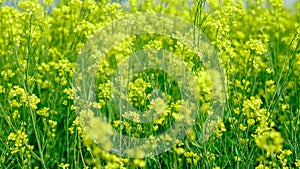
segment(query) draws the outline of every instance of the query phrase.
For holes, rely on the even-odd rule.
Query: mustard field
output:
[[[21,0],[11,5],[5,0],[0,1],[0,168],[14,169],[12,168],[115,169],[155,168],[162,169],[221,169],[234,168],[277,169],[300,168],[300,0],[288,5],[282,0],[131,0],[127,1],[93,0],[62,0],[58,3],[51,0]]]

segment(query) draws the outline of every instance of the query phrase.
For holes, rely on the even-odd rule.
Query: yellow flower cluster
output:
[[[24,126],[23,126],[15,132],[11,132],[8,136],[8,140],[11,141],[12,145],[11,147],[10,145],[10,151],[13,155],[14,154],[18,153],[25,158],[24,163],[26,163],[30,161],[32,155],[31,152],[34,148],[34,146],[30,145],[29,146],[29,141],[28,136],[25,131]]]
[[[282,145],[284,141],[280,133],[276,131],[272,130],[273,131],[266,131],[262,133],[255,136],[255,141],[257,145],[258,146],[263,149],[269,152],[274,153],[274,152],[276,153],[281,151],[283,147],[283,145]]]
[[[9,91],[8,95],[10,99],[10,103],[12,107],[16,107],[17,108],[21,107],[24,102],[25,104],[25,106],[29,107],[34,110],[38,108],[38,105],[40,101],[40,99],[34,94],[28,96],[24,89],[18,86],[13,86],[13,88]]]

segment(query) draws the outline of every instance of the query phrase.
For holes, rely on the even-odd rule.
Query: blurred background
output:
[[[19,1],[22,1],[20,0],[6,0],[4,4],[2,5],[7,5],[16,7]],[[128,0],[111,0],[111,2],[113,2],[120,3],[123,7],[128,8],[129,6]],[[284,0],[285,4],[285,6],[288,6],[286,7],[293,5],[294,2],[296,2],[296,0]],[[53,0],[53,2],[52,6],[48,8],[50,10],[61,2],[61,0]],[[193,0],[188,0],[192,3]],[[144,0],[140,0],[141,2]],[[95,0],[97,1],[99,0]],[[155,1],[157,0],[153,0]]]

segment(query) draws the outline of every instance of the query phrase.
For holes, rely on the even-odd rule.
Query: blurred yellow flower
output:
[[[257,135],[254,137],[256,145],[264,150],[265,150],[271,153],[275,152],[276,153],[280,152],[283,148],[283,144],[284,140],[282,137],[280,132],[273,130],[269,131],[266,131]]]

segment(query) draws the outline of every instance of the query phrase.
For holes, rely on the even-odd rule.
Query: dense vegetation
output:
[[[0,148],[0,168],[167,168],[300,168],[300,46],[300,0],[290,7],[284,7],[283,0],[222,0],[196,0],[192,2],[185,0],[129,0],[129,2],[112,2],[108,0],[64,0],[50,10],[52,0],[22,0],[14,7],[4,5],[4,0],[0,0]],[[197,84],[199,97],[197,101],[200,106],[196,113],[199,115],[192,129],[186,131],[187,135],[168,151],[157,155],[143,158],[132,158],[122,157],[107,151],[95,141],[82,125],[78,110],[74,103],[73,77],[78,57],[83,54],[82,50],[90,38],[106,25],[117,19],[143,12],[158,12],[178,16],[192,23],[204,33],[215,47],[225,75],[226,91],[226,100],[223,115],[216,125],[213,133],[205,142],[197,142],[198,132],[202,129],[206,117],[211,113],[212,93],[210,77],[202,61],[193,50],[177,39],[152,33],[141,34],[126,38],[113,46],[98,66],[94,85],[96,90],[95,101],[92,106],[100,110],[102,116],[106,116],[115,130],[130,137],[153,137],[169,128],[171,124],[180,118],[180,107],[183,102],[180,83],[172,76],[158,69],[147,69],[135,74],[129,81],[126,99],[137,111],[154,110],[162,110],[155,120],[148,123],[136,123],[139,116],[136,112],[129,111],[121,115],[112,95],[112,89],[114,72],[122,61],[139,50],[154,49],[164,49],[174,54],[175,57],[185,62]],[[95,120],[96,133],[107,132],[105,126]],[[121,116],[126,117],[132,120],[122,120]],[[161,96],[153,100],[154,94]]]

